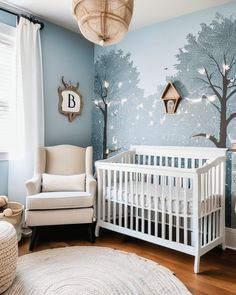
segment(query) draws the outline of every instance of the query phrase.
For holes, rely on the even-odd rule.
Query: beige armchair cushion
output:
[[[65,146],[61,146],[47,147],[46,150],[46,163],[45,172],[49,174],[65,175],[80,174],[85,173],[85,155],[86,149],[80,147],[64,145]]]
[[[27,197],[26,202],[26,208],[29,210],[47,210],[60,209],[83,208],[92,207],[94,204],[95,200],[95,196],[90,193],[84,192],[49,192],[41,193]]]
[[[45,210],[26,210],[25,215],[27,221],[27,225],[30,226],[42,226],[49,225],[70,224],[78,224],[89,223],[93,222],[93,213],[94,209],[92,208],[87,208],[79,209],[75,208],[77,209]]]
[[[57,145],[59,146],[42,147],[38,148],[37,152],[35,170],[35,174],[40,174],[45,173],[59,175],[65,175],[80,174],[85,173],[89,175],[93,173],[93,150],[91,146],[84,148],[71,145]]]
[[[85,191],[85,175],[84,173],[79,175],[56,175],[44,173],[42,175],[42,192],[50,192],[71,191]]]

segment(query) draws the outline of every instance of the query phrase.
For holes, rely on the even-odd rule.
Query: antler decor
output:
[[[72,122],[76,117],[77,116],[81,114],[82,109],[83,105],[82,96],[78,91],[79,87],[79,82],[77,82],[76,86],[73,86],[69,80],[69,83],[65,83],[64,76],[62,76],[61,81],[64,88],[60,86],[58,87],[59,101],[59,112],[67,116],[68,116],[69,121]]]

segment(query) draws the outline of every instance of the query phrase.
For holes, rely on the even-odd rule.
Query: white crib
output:
[[[225,243],[224,233],[225,227],[225,171],[226,149],[210,148],[184,147],[144,146],[133,146],[130,150],[105,160],[97,161],[96,165],[98,181],[98,194],[97,215],[96,236],[99,236],[99,228],[101,227],[138,238],[195,256],[194,273],[199,273],[200,257],[220,243],[224,249]]]

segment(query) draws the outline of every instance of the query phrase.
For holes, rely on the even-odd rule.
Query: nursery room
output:
[[[49,294],[116,295],[120,294],[135,295],[236,294],[236,0],[62,0],[58,1],[0,0],[0,294],[8,295]]]

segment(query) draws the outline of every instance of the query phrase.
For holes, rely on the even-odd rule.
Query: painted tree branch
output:
[[[215,64],[218,70],[222,77],[224,77],[223,72],[222,72],[220,67],[218,63],[214,57],[210,54],[207,54],[210,59],[213,60],[213,61]]]
[[[105,115],[105,111],[104,110],[101,106],[97,105],[96,104],[96,108],[97,108],[102,112],[103,116]]]
[[[214,103],[208,100],[210,104],[214,106],[218,111],[220,114],[221,110],[219,106],[218,106]]]
[[[211,101],[210,101],[206,95],[203,95],[202,98],[207,100],[208,102],[209,103],[216,108],[219,113],[221,113],[221,109],[218,105]]]
[[[236,86],[235,81],[232,85],[228,86],[228,89],[235,88]]]
[[[204,137],[208,139],[212,142],[218,147],[218,142],[216,138],[214,136],[206,134],[207,133],[201,133],[197,134],[191,136],[193,137]]]
[[[231,121],[235,118],[236,118],[236,113],[232,113],[229,117],[226,122],[227,126],[228,126]]]
[[[200,81],[205,83],[206,84],[211,88],[213,86],[215,88],[217,88],[221,90],[222,92],[222,87],[221,87],[217,85],[211,84],[207,81],[202,78],[198,77],[195,78]]]
[[[205,67],[205,71],[207,79],[213,91],[219,100],[221,102],[222,102],[222,98],[218,91],[216,90],[211,81],[211,75],[209,75],[207,70]]]
[[[101,95],[100,96],[105,106],[106,102],[107,93],[104,97],[103,92],[103,87],[102,82],[100,86],[101,91]]]
[[[223,57],[225,66],[227,63],[226,56],[224,52]]]
[[[235,61],[234,63],[235,58],[234,55],[231,61],[229,66],[230,66],[231,69],[234,64],[235,66]]]
[[[235,94],[236,94],[236,90],[235,88],[232,92],[231,90],[231,94],[230,92],[226,99],[229,100],[229,98]]]
[[[217,85],[211,84],[215,87],[213,88],[221,89],[219,90],[223,91],[222,87],[221,87]]]
[[[210,83],[204,79],[199,77],[196,77],[196,79],[200,81],[205,83],[206,84],[210,86],[208,87],[211,87]]]

